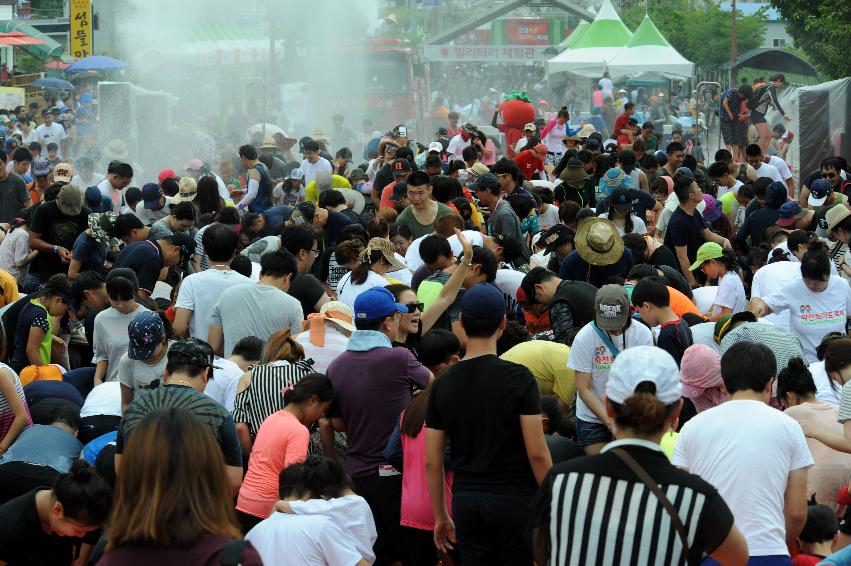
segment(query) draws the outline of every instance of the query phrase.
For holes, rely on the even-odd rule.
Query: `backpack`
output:
[[[758,83],[753,86],[753,92],[751,97],[747,101],[747,106],[749,110],[754,110],[758,106],[761,99],[765,93],[768,89],[770,85],[769,83]]]

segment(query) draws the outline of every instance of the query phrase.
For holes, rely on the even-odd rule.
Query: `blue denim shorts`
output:
[[[576,418],[576,428],[578,444],[583,447],[593,444],[602,443],[608,443],[614,439],[608,427],[604,424],[586,421]]]

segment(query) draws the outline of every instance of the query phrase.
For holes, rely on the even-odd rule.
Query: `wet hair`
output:
[[[231,353],[232,356],[239,356],[248,361],[260,361],[264,344],[262,340],[255,336],[246,336],[238,341],[235,345]]]
[[[754,157],[762,155],[762,148],[757,144],[750,144],[746,147],[745,152],[746,156],[750,157]]]
[[[568,120],[570,119],[569,111],[568,110],[567,106],[562,106],[558,112],[557,113],[557,118],[564,118]]]
[[[337,239],[337,243],[358,239],[365,244],[368,241],[369,237],[368,233],[365,227],[358,223],[354,223],[345,226],[341,229]]]
[[[630,174],[635,168],[636,162],[636,158],[635,153],[631,150],[622,150],[618,155],[617,161],[621,164],[622,169],[626,174]]]
[[[777,365],[773,351],[763,344],[751,342],[739,342],[732,345],[724,354],[721,359],[721,374],[727,391],[731,395],[738,391],[763,391],[772,378],[776,375]]]
[[[658,276],[649,276],[641,279],[634,288],[632,294],[632,304],[639,308],[645,302],[657,307],[668,307],[670,304],[670,293],[664,279]]]
[[[192,202],[200,214],[214,213],[225,207],[220,195],[217,181],[213,176],[205,175],[198,180],[197,185],[197,193]]]
[[[438,258],[442,256],[448,259],[454,256],[447,238],[438,234],[432,234],[425,237],[420,243],[419,251],[421,258],[425,264],[434,263]]]
[[[247,144],[239,147],[238,154],[241,158],[244,158],[248,160],[256,160],[258,155],[256,148],[253,145]]]
[[[123,178],[128,179],[133,177],[134,173],[132,166],[127,163],[121,162],[115,165],[112,170],[108,172],[114,175],[119,178]]]
[[[452,356],[460,353],[461,349],[460,343],[457,337],[449,330],[438,328],[432,329],[423,336],[417,345],[416,352],[417,357],[421,364],[429,368],[434,367],[442,363],[446,363]]]
[[[27,147],[18,147],[14,152],[12,158],[16,163],[27,162],[33,162],[33,157],[32,153]]]
[[[837,339],[845,338],[848,336],[844,333],[840,332],[829,332],[823,336],[819,344],[816,348],[816,356],[819,361],[823,361],[825,357],[825,351],[828,345],[833,341]]]
[[[344,265],[358,260],[365,246],[361,240],[357,239],[358,240],[350,240],[339,242],[336,246],[334,252],[336,261],[340,265]]]
[[[286,226],[281,234],[281,247],[285,249],[295,256],[302,250],[312,250],[318,239],[316,230],[312,226],[304,224]]]
[[[197,217],[197,210],[192,202],[185,201],[171,206],[171,214],[178,220],[190,220],[195,221]]]
[[[106,278],[106,288],[109,298],[115,300],[127,301],[135,298],[139,290],[139,283],[134,271],[127,268],[114,268],[108,274]]]
[[[304,464],[304,476],[303,481],[308,491],[313,498],[337,498],[342,496],[347,489],[351,489],[352,483],[340,462],[336,459],[318,455],[309,456]]]
[[[516,162],[507,158],[503,157],[494,164],[491,168],[491,172],[495,175],[506,174],[510,174],[513,180],[516,182],[520,176],[520,170]],[[529,147],[535,147],[533,145]]]
[[[413,241],[413,236],[410,229],[407,225],[394,224],[390,229],[390,238],[398,236],[403,238],[408,241]]]
[[[315,396],[322,402],[328,402],[333,400],[334,394],[332,383],[326,376],[320,373],[310,373],[304,377],[291,388],[286,389],[283,394],[285,405],[302,403],[308,401]]]
[[[798,357],[794,357],[789,360],[787,367],[781,369],[777,376],[777,397],[783,401],[787,393],[793,393],[800,397],[806,397],[816,394],[817,389],[813,379],[812,375],[804,361]]]
[[[468,338],[491,338],[497,331],[502,322],[505,317],[504,315],[497,318],[473,318],[465,319],[462,313],[461,318],[461,324]]]
[[[785,77],[783,73],[773,73],[769,78],[769,82],[773,82],[777,81],[785,83]]]
[[[609,400],[618,428],[629,429],[638,434],[645,435],[652,435],[662,431],[666,422],[679,406],[679,401],[666,405],[656,398],[656,384],[650,381],[643,381],[636,386],[635,393],[626,399],[622,404]]]
[[[91,526],[97,526],[102,524],[108,519],[112,504],[112,496],[110,487],[104,479],[97,475],[96,470],[86,462],[78,459],[72,463],[68,472],[59,475],[53,486],[52,497],[62,505],[64,517],[82,525]]]
[[[529,331],[514,318],[507,318],[506,323],[506,327],[502,334],[497,341],[497,355],[500,356],[514,347],[519,344],[531,340]]]
[[[829,373],[834,372],[839,372],[851,364],[851,339],[843,337],[830,341],[827,345],[824,351],[825,370]]]
[[[234,271],[246,277],[250,278],[253,271],[251,260],[246,256],[238,254],[233,257],[230,264],[230,268]]]
[[[108,532],[107,552],[121,547],[142,544],[179,548],[189,547],[205,534],[233,539],[241,536],[232,505],[231,489],[226,474],[221,473],[225,465],[220,447],[206,424],[181,407],[154,411],[137,425],[128,439],[116,487],[114,504]]]
[[[240,224],[239,213],[235,207],[224,207],[213,214],[213,220],[221,224],[231,226],[236,226]]]
[[[434,231],[438,234],[448,238],[454,234],[456,229],[460,230],[464,230],[464,219],[458,214],[453,212],[444,215],[436,220],[434,224]]]
[[[673,179],[674,185],[674,190],[680,203],[684,203],[688,200],[689,196],[693,191],[691,183],[695,183],[694,179],[684,175],[678,175]]]
[[[71,297],[72,289],[71,283],[66,274],[59,273],[52,276],[41,286],[41,292],[42,296],[47,297],[64,296]]]
[[[647,244],[642,234],[628,233],[623,236],[623,241],[626,248],[630,249],[631,252],[636,261],[643,261],[647,252]],[[632,271],[630,273],[627,277],[628,280],[632,279],[631,275]]]
[[[376,238],[389,238],[389,232],[390,222],[384,218],[380,217],[376,217],[372,222],[370,222],[367,228],[367,232],[369,239]]]
[[[831,265],[831,261],[827,253],[826,247],[823,242],[819,241],[809,242],[807,248],[808,250],[801,259],[801,273],[804,278],[813,280],[822,281],[828,280],[833,271]]]
[[[141,220],[134,214],[121,214],[116,218],[115,225],[115,230],[117,238],[124,238],[129,237],[132,231],[137,229],[141,229],[145,227]]]
[[[477,246],[473,246],[473,252],[471,262],[474,265],[480,265],[480,274],[486,274],[486,283],[493,283],[496,277],[496,273],[498,269],[498,263],[495,256],[492,251],[486,248]]]
[[[161,189],[164,195],[171,197],[173,197],[179,193],[179,185],[178,180],[172,178],[168,178],[163,180],[160,184]]]
[[[839,530],[839,522],[834,511],[826,505],[822,505],[812,502],[808,505],[807,514],[807,518],[804,526],[798,537],[803,543],[813,544],[831,541]]]
[[[666,155],[671,155],[676,152],[680,151],[684,151],[684,147],[682,143],[678,142],[670,142],[666,147],[665,151]],[[681,130],[679,134],[682,134]]]
[[[100,272],[92,270],[86,270],[79,273],[72,283],[71,288],[71,297],[78,306],[82,304],[85,297],[84,292],[96,290],[105,285],[106,281],[105,276]]]
[[[462,158],[465,162],[468,161],[473,161],[478,159],[480,153],[476,147],[472,146],[467,146],[462,151]]]
[[[261,268],[260,275],[275,278],[281,278],[298,273],[296,260],[292,254],[284,249],[279,249],[274,252],[263,254],[260,262]]]
[[[445,175],[436,175],[431,177],[432,196],[436,201],[445,203],[450,200],[462,194],[462,188],[460,182],[455,178]]]
[[[140,188],[136,187],[128,187],[124,192],[124,196],[126,205],[132,210],[143,198],[143,196]]]
[[[268,364],[277,361],[285,360],[291,363],[295,363],[304,360],[305,356],[303,348],[298,342],[296,342],[289,329],[284,329],[273,333],[267,340],[264,345],[261,360],[261,364]]]
[[[202,243],[204,250],[210,261],[220,262],[229,261],[233,258],[239,243],[239,237],[235,230],[229,226],[221,224],[214,224],[205,229],[202,238]]]
[[[290,497],[302,498],[310,493],[305,483],[305,463],[296,463],[288,466],[281,471],[279,475],[279,485],[278,490],[279,496],[283,499]]]
[[[540,399],[541,411],[542,415],[548,417],[548,428],[551,434],[560,428],[565,417],[562,407],[558,398],[554,395],[542,395]]]
[[[335,207],[346,203],[345,197],[341,191],[333,189],[327,190],[320,192],[318,204],[321,208]]]
[[[561,203],[559,210],[559,219],[566,224],[577,220],[577,216],[582,207],[577,202],[570,200]]]

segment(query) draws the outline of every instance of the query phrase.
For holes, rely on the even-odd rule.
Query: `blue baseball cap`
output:
[[[159,315],[150,311],[145,311],[135,316],[128,326],[129,344],[127,352],[129,359],[143,361],[152,357],[157,346],[161,342],[165,332],[165,327]]]
[[[492,320],[504,316],[506,312],[505,298],[500,290],[492,284],[486,283],[481,283],[473,286],[464,293],[461,303],[461,316],[469,318],[480,318]]]
[[[154,210],[159,208],[159,201],[162,194],[160,185],[153,183],[147,183],[142,188],[142,195],[145,209]]]
[[[45,177],[49,176],[50,172],[50,165],[46,158],[40,157],[36,157],[33,161],[31,165],[31,170],[34,177]]]
[[[797,201],[788,201],[781,205],[778,211],[778,219],[775,223],[783,227],[791,227],[800,217],[803,210]]]
[[[390,291],[383,287],[373,287],[357,296],[354,303],[355,319],[364,321],[380,319],[396,312],[407,313],[409,309],[404,305],[398,304]]]
[[[808,204],[811,206],[819,206],[823,204],[829,195],[832,189],[830,182],[825,179],[817,179],[810,185],[810,194],[808,198]]]

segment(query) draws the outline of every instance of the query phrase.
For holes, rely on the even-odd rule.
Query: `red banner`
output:
[[[549,45],[549,21],[545,19],[519,18],[515,19],[504,19],[504,26],[506,43],[510,45]]]

